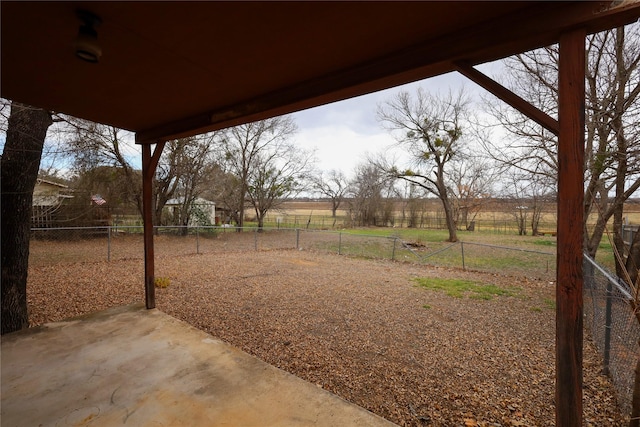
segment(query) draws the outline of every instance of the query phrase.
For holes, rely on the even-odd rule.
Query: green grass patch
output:
[[[503,254],[484,256],[480,255],[478,251],[475,255],[476,256],[467,254],[467,267],[499,270],[516,268],[523,269],[532,269],[538,266],[541,262],[534,256],[524,257],[519,253],[514,254],[516,255]]]
[[[556,247],[557,245],[555,238],[551,239],[541,238],[542,239],[535,240],[532,242],[534,245],[550,247]]]
[[[611,243],[607,240],[607,236],[605,235],[599,245],[599,249],[605,250],[607,251],[611,251],[613,247]]]
[[[493,284],[484,284],[466,280],[456,279],[426,278],[414,278],[418,285],[426,289],[445,292],[449,296],[459,298],[466,296],[473,299],[490,300],[497,296],[512,296],[516,295],[516,289],[505,289]]]
[[[378,227],[376,228],[359,228],[346,230],[348,234],[374,236],[397,237],[405,241],[425,243],[426,242],[443,242],[447,240],[449,236],[447,230],[431,230],[410,228],[398,229],[400,228]]]
[[[556,303],[554,299],[549,298],[545,298],[543,301],[543,305],[544,307],[537,306],[531,307],[531,311],[538,312],[542,312],[546,309],[547,310],[555,310],[556,306]]]
[[[605,250],[599,249],[596,255],[596,262],[605,267],[611,271],[615,271],[615,256],[612,250]]]

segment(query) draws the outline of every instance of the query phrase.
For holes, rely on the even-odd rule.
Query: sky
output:
[[[419,86],[433,93],[439,92],[445,94],[450,90],[454,92],[463,87],[466,93],[477,99],[485,91],[455,71],[447,74],[350,99],[294,113],[293,117],[300,129],[295,138],[296,144],[310,150],[315,149],[319,170],[337,169],[350,176],[357,165],[365,161],[367,154],[373,155],[383,152],[388,156],[401,156],[394,139],[381,125],[376,119],[376,110],[378,105],[390,99],[401,90],[406,90],[413,94]],[[489,64],[480,70],[491,75],[492,66]]]

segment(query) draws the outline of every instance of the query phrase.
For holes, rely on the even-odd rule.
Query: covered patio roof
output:
[[[589,33],[624,24],[638,18],[638,4],[630,1],[580,2],[193,2],[1,2],[2,97],[134,131],[139,142],[172,139],[304,109],[456,70],[456,63],[479,64],[557,42],[562,32],[581,27]],[[76,59],[73,45],[81,22],[77,10],[90,11],[102,20],[95,26],[102,55],[97,65]]]
[[[143,147],[143,196],[145,200],[145,282],[148,308],[154,307],[151,183],[164,141],[283,114],[458,70],[557,134],[559,146],[557,316],[556,344],[557,362],[556,399],[558,427],[582,425],[582,261],[585,35],[626,24],[640,18],[639,0],[595,2],[253,2],[1,2],[1,97],[131,130]],[[559,90],[559,118],[551,118],[474,70],[471,66],[558,42],[560,49]],[[80,24],[77,11],[88,11],[100,18],[95,28],[102,55],[97,63],[86,63],[75,56],[74,43]]]

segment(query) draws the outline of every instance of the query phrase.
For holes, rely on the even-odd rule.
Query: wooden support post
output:
[[[579,29],[561,35],[559,49],[559,125],[560,129],[558,141],[558,188],[557,203],[558,209],[556,310],[556,427],[582,427],[583,412],[582,393],[583,307],[583,275],[582,271],[583,249],[584,185],[585,79],[585,31]]]
[[[142,144],[142,147],[143,209],[144,243],[145,265],[145,303],[147,309],[155,308],[154,264],[153,224],[153,211],[154,207],[153,196],[153,180],[156,168],[161,154],[164,147],[164,142],[158,142],[152,156],[150,143]]]

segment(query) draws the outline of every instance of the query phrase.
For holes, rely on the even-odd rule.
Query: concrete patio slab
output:
[[[149,310],[137,305],[119,307],[66,321],[57,322],[3,336],[1,344],[1,423],[3,427],[29,426],[285,426],[390,426],[394,424],[315,386],[245,353],[156,309]]]

